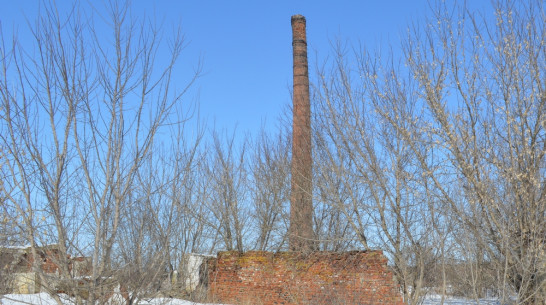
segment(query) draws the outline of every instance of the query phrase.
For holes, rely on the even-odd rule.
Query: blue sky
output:
[[[291,36],[290,17],[297,13],[306,16],[310,67],[312,76],[316,61],[322,61],[331,49],[330,43],[336,39],[362,45],[369,49],[392,47],[396,50],[411,21],[421,21],[429,11],[428,0],[351,0],[327,1],[323,0],[237,1],[133,0],[132,5],[134,15],[138,17],[144,15],[155,17],[167,30],[180,23],[188,45],[182,54],[180,74],[174,80],[182,84],[201,58],[203,66],[203,74],[186,98],[199,100],[200,106],[200,116],[208,121],[208,125],[230,130],[236,126],[239,133],[253,133],[265,122],[266,128],[274,127],[280,114],[290,103],[290,90],[292,79]],[[39,0],[19,0],[15,1],[3,1],[0,17],[5,34],[10,34],[14,25],[22,36],[27,35],[25,17],[32,20],[36,14]],[[61,9],[69,7],[73,1],[56,0]],[[490,3],[484,0],[475,2],[481,5]]]

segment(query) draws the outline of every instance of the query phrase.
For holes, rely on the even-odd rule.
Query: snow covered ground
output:
[[[16,295],[13,294],[9,295],[4,295],[0,300],[0,305],[56,305],[56,302],[48,295],[44,293],[38,294]],[[139,305],[205,305],[207,304],[196,303],[188,301],[176,299],[158,298],[139,302]],[[470,300],[451,298],[446,298],[443,304],[450,305],[476,305],[477,302]],[[441,304],[441,296],[429,296],[422,305],[434,305]],[[491,299],[483,299],[478,303],[481,305],[500,305],[499,301]],[[64,304],[68,305],[72,304],[69,299],[65,299]],[[121,303],[111,302],[111,305],[116,305]]]
[[[14,294],[4,295],[0,300],[0,305],[30,305],[28,304],[37,305],[58,305],[52,297],[45,293],[40,293],[38,294]],[[196,303],[184,300],[175,299],[159,298],[138,302],[139,305],[207,305],[205,304]],[[64,296],[63,303],[67,305],[73,304],[69,299]],[[123,304],[113,301],[109,305],[114,305]]]
[[[443,304],[448,305],[475,305],[479,303],[474,300],[470,300],[458,298],[454,298],[446,297]],[[441,304],[441,296],[437,295],[431,295],[433,296],[428,296],[423,303],[423,305],[436,305]],[[494,299],[480,299],[479,304],[482,305],[499,305],[501,304],[498,300]]]

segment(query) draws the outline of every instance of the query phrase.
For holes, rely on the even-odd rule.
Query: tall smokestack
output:
[[[289,246],[292,251],[308,252],[314,249],[312,190],[312,167],[311,144],[311,120],[307,53],[306,30],[306,21],[304,16],[300,15],[291,16],[293,55],[293,132],[291,198],[290,213]]]

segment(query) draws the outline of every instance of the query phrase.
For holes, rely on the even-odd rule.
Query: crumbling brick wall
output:
[[[233,252],[220,252],[216,260],[209,260],[209,296],[212,301],[231,304],[314,304],[318,305],[353,304],[402,304],[402,298],[394,282],[392,273],[388,270],[387,260],[381,251],[370,251],[364,252],[358,251],[341,253],[325,252],[315,252],[307,255],[296,252],[272,253],[257,251],[252,251],[247,253]]]
[[[33,271],[33,264],[37,261],[39,268],[45,273],[49,274],[58,273],[59,268],[58,263],[62,255],[56,245],[50,245],[36,248],[37,258],[35,259],[31,247],[21,248],[0,248],[0,268],[9,272],[10,273],[27,273]]]
[[[36,247],[35,252],[29,247],[0,248],[0,292],[9,293],[36,293],[42,290],[39,273],[43,275],[47,276],[49,288],[54,287],[60,291],[65,291],[59,284],[58,280],[61,279],[59,263],[63,261],[67,263],[71,276],[78,277],[89,275],[91,268],[91,262],[90,258],[84,257],[72,257],[68,255],[62,260],[63,256],[57,245],[49,245],[41,247]],[[39,271],[34,270],[34,264],[38,267]],[[36,252],[36,257],[33,256]]]

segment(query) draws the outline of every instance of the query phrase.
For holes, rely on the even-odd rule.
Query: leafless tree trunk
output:
[[[325,117],[319,114],[316,119],[314,135],[314,142],[315,146],[313,159],[314,161],[315,174],[314,225],[318,248],[323,251],[342,251],[354,248],[367,247],[367,240],[364,234],[359,233],[354,228],[360,226],[362,229],[366,220],[359,217],[357,206],[362,199],[358,190],[359,186],[348,181],[349,176],[344,174],[341,169],[336,167],[332,162],[331,150],[327,149],[327,141],[324,126],[319,121]],[[344,156],[338,155],[338,162],[342,162]]]
[[[290,142],[287,135],[282,131],[272,136],[262,130],[253,144],[253,153],[250,160],[251,182],[251,194],[253,205],[253,217],[256,227],[257,243],[256,250],[279,250],[286,247],[286,237],[288,218],[288,204],[290,196]]]
[[[400,90],[407,90],[409,85],[390,81],[392,74],[396,72],[395,67],[388,68],[384,78],[365,77],[382,64],[380,56],[360,55],[351,63],[343,45],[337,45],[335,60],[328,71],[329,65],[319,67],[318,84],[316,89],[317,121],[317,148],[322,156],[321,162],[317,162],[318,171],[321,178],[317,180],[325,202],[341,214],[364,249],[381,248],[392,259],[394,272],[404,293],[404,299],[407,304],[418,304],[422,299],[425,273],[432,263],[433,254],[438,252],[436,246],[441,237],[435,234],[434,224],[438,221],[434,213],[437,207],[435,199],[429,196],[429,189],[406,138],[382,116],[386,112],[404,117],[411,117],[418,111],[412,103],[403,104],[392,98]],[[380,83],[383,90],[379,96],[376,88]]]
[[[235,250],[243,252],[245,248],[244,242],[248,227],[249,210],[247,197],[248,191],[247,171],[245,159],[246,153],[246,141],[238,148],[235,143],[235,135],[226,136],[225,144],[217,132],[213,132],[213,142],[209,158],[202,169],[206,174],[207,193],[204,202],[208,210],[209,219],[208,224],[220,237],[223,243],[223,248],[229,251]]]
[[[468,279],[477,298],[483,296],[485,288],[492,287],[492,269],[497,271],[498,291],[504,300],[509,298],[511,286],[521,304],[544,304],[544,260],[546,228],[545,174],[546,122],[545,115],[546,27],[544,7],[539,1],[520,3],[501,1],[495,4],[494,18],[479,18],[464,7],[447,8],[439,4],[423,28],[415,27],[403,47],[405,59],[399,66],[394,58],[383,62],[380,56],[357,53],[354,65],[346,61],[349,57],[343,48],[338,48],[332,70],[319,69],[317,100],[321,114],[319,121],[324,135],[320,146],[326,156],[321,173],[333,173],[327,193],[334,195],[341,185],[344,190],[330,202],[343,211],[355,211],[350,220],[364,247],[379,245],[392,255],[395,271],[410,302],[419,302],[419,288],[426,279],[427,260],[450,249],[461,248],[457,263],[470,271]]]
[[[1,145],[7,157],[2,171],[3,183],[1,196],[16,210],[18,219],[22,219],[26,241],[32,246],[34,258],[38,257],[37,247],[56,243],[60,253],[55,259],[61,278],[70,280],[64,291],[74,295],[81,295],[80,286],[84,284],[89,305],[101,301],[111,292],[104,284],[114,276],[120,226],[131,220],[124,218],[131,213],[153,207],[149,200],[142,202],[138,196],[148,190],[138,183],[143,167],[157,149],[158,132],[166,125],[181,125],[181,119],[174,116],[182,110],[182,97],[188,87],[176,88],[171,86],[171,77],[181,50],[183,39],[178,32],[170,43],[171,56],[162,68],[156,68],[156,56],[161,44],[160,28],[149,27],[147,22],[139,23],[129,17],[129,6],[112,1],[104,11],[94,11],[104,18],[111,31],[109,36],[93,22],[99,22],[81,13],[82,6],[75,5],[66,19],[53,3],[46,3],[43,12],[32,28],[34,52],[25,52],[15,37],[6,48],[6,39],[2,38],[0,87],[1,105]],[[73,277],[71,262],[68,255],[91,256],[89,280],[79,284]],[[53,294],[59,289],[35,259],[34,269],[40,276],[45,290]],[[196,79],[194,74],[188,82],[188,86]],[[140,226],[143,230],[147,227],[140,222]]]
[[[135,190],[129,195],[131,204],[123,218],[114,263],[119,271],[115,278],[121,283],[126,283],[124,288],[131,292],[128,297],[129,303],[134,303],[144,296],[150,297],[162,292],[181,294],[171,280],[173,273],[177,271],[185,253],[195,251],[201,239],[199,235],[203,234],[203,225],[189,213],[190,207],[194,207],[199,198],[195,196],[197,187],[195,186],[197,162],[202,157],[199,145],[202,135],[198,133],[195,142],[188,143],[184,139],[185,131],[180,124],[180,129],[172,131],[174,135],[171,146],[156,149],[147,158],[139,171]]]
[[[445,197],[451,208],[453,219],[463,223],[465,230],[483,252],[477,262],[485,257],[498,270],[506,270],[504,282],[510,283],[518,294],[518,302],[522,304],[544,304],[545,296],[541,294],[544,284],[544,255],[546,228],[545,174],[546,162],[546,121],[545,117],[546,93],[546,24],[544,7],[541,2],[516,3],[511,1],[499,1],[495,6],[494,20],[481,19],[464,8],[455,11],[439,6],[433,22],[434,26],[427,27],[423,36],[413,33],[404,47],[411,76],[417,80],[424,111],[429,114],[427,126],[421,126],[426,132],[419,134],[399,128],[408,137],[416,137],[415,143],[437,141],[438,157],[445,166],[435,167],[412,146],[421,165],[434,185]],[[458,188],[457,194],[446,183],[445,177],[452,177]]]

